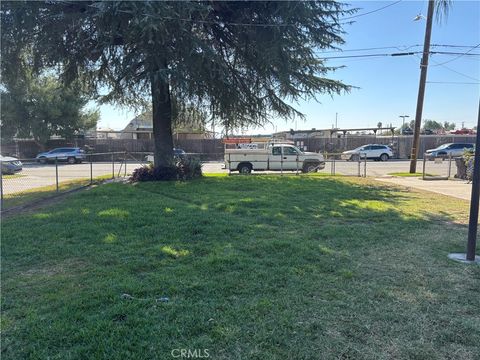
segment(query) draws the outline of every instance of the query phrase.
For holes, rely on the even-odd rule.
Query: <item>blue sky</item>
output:
[[[338,112],[338,127],[345,128],[375,127],[379,121],[386,125],[400,126],[402,120],[399,115],[407,115],[414,119],[420,72],[420,54],[415,56],[330,59],[327,64],[331,66],[346,66],[328,76],[357,87],[348,94],[332,97],[320,96],[317,101],[300,102],[294,106],[306,115],[306,121],[290,122],[280,119],[262,129],[246,129],[247,134],[272,132],[291,129],[330,128],[335,122],[335,117]],[[427,80],[436,83],[427,83],[423,114],[424,119],[454,122],[461,128],[462,121],[467,128],[476,125],[480,93],[480,56],[467,56],[431,54]],[[410,51],[422,51],[423,42],[425,30],[425,20],[413,22],[413,18],[419,13],[427,15],[427,1],[413,1],[403,0],[384,9],[364,16],[357,17],[354,24],[345,26],[345,44],[341,46],[343,53],[324,53],[323,57],[390,53]],[[463,1],[454,0],[447,19],[440,23],[434,21],[431,44],[463,46],[467,47],[432,47],[430,51],[444,51],[460,53],[480,53],[480,4],[479,0]],[[122,129],[135,114],[127,109],[110,106],[102,106],[99,126]],[[361,8],[356,15],[375,10],[395,2],[381,1],[350,1],[351,6]],[[350,51],[378,47],[393,47],[389,49]]]

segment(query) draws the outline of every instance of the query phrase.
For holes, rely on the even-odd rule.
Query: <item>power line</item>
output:
[[[360,17],[374,13],[380,11],[389,7],[397,4],[403,1],[401,0],[399,0],[395,2],[371,11],[364,13],[356,15],[350,16],[351,17],[342,18],[341,21],[348,20]]]
[[[221,25],[242,26],[274,27],[283,26],[297,26],[300,24],[296,23],[273,24],[271,23],[245,23],[227,22],[206,20],[194,19],[186,19],[170,17],[162,16],[160,17],[149,14],[145,14],[145,16],[152,16],[156,18],[156,19],[173,20],[188,22],[193,22],[205,24],[217,24]],[[374,10],[368,12],[339,19],[339,22],[329,23],[331,25],[336,25],[349,24],[347,23],[342,23],[343,21],[352,19],[364,16],[380,11],[389,7],[398,4],[404,0],[399,0],[395,2]]]
[[[442,67],[450,71],[467,78],[472,80],[479,81],[480,81],[480,79],[475,78],[453,69],[442,64],[441,65]]]
[[[452,55],[461,55],[458,57],[465,56],[479,56],[480,54],[480,53],[468,53],[470,52],[462,53],[455,52],[439,51],[430,51],[429,54],[433,54]],[[455,60],[454,58],[453,60],[449,60],[451,61]],[[476,46],[480,46],[480,44]]]
[[[475,78],[453,69],[445,65],[439,63],[432,59],[430,59],[433,63],[437,64],[450,71],[462,76],[471,80],[480,81],[480,79]],[[421,57],[416,56],[419,58]]]
[[[427,83],[440,84],[465,84],[476,85],[480,85],[480,82],[450,82],[432,81],[427,81]]]
[[[469,53],[480,46],[480,43],[470,49],[466,52],[462,54],[461,54],[453,59],[451,59],[442,63],[434,65],[437,66],[443,65],[447,63],[452,62],[462,57],[462,56],[471,55],[475,55]]]
[[[324,51],[317,52],[318,54],[339,53],[351,52],[366,51],[379,50],[396,49],[400,51],[406,51],[410,49],[415,47],[419,47],[424,46],[421,44],[417,44],[413,45],[408,45],[410,46],[404,45],[393,46],[375,47],[368,48],[350,49],[343,49]],[[475,46],[469,46],[445,45],[433,44],[435,45],[431,45],[431,47],[441,47],[462,48],[471,48]]]
[[[442,44],[432,44],[431,47],[443,47],[460,48],[471,48],[475,46],[471,45],[460,45]]]
[[[420,54],[424,52],[418,51],[413,52],[409,52],[389,53],[367,54],[351,55],[340,56],[319,57],[319,59],[329,60],[327,59],[337,59],[356,58],[379,57],[385,57],[390,56],[394,57],[399,56],[406,56]],[[429,54],[453,55],[458,55],[459,53],[452,52],[436,51],[430,51]],[[479,56],[480,54],[463,54],[464,55]],[[316,55],[320,55],[322,53],[316,53]]]
[[[400,51],[405,51],[413,47],[418,47],[424,45],[413,45],[409,46],[395,46],[375,47],[369,48],[353,49],[349,49],[341,50],[343,49],[328,51],[317,52],[322,54],[333,53],[355,52],[362,51],[383,50],[392,49],[396,49]]]
[[[341,56],[323,57],[318,58],[320,59],[327,60],[332,59],[336,59],[357,58],[377,57],[400,56],[404,56],[413,55],[421,53],[421,52],[416,51],[418,52],[411,52],[391,53],[370,54],[352,55]]]

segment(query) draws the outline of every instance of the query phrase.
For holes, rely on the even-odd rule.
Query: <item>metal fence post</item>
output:
[[[116,178],[115,177],[114,157],[114,153],[112,151],[112,179]]]
[[[298,167],[299,157],[297,153],[296,160],[296,175],[298,175]]]
[[[426,156],[424,153],[423,158],[423,165],[422,176],[422,180],[425,180],[425,176],[426,160]]]
[[[4,209],[3,208],[3,176],[1,168],[2,168],[2,161],[0,161],[0,210]]]
[[[229,152],[228,157],[228,174],[231,175],[231,155]]]
[[[450,152],[449,156],[449,160],[448,173],[448,178],[452,177],[451,176],[451,171],[452,159],[452,155]]]
[[[367,159],[365,155],[364,164],[364,175],[365,179],[367,176],[367,172],[366,174],[367,168]]]
[[[93,167],[92,158],[90,155],[90,185],[94,184],[93,183]]]
[[[361,157],[359,154],[358,161],[358,177],[361,177]]]
[[[124,155],[124,161],[125,165],[124,174],[125,178],[127,175],[127,152],[125,152]]]
[[[281,164],[280,163],[281,167],[281,176],[283,176],[283,159],[284,153],[283,149],[284,150],[282,146],[280,154],[281,156],[280,160]]]
[[[58,171],[58,159],[59,158],[55,157],[55,162],[56,178],[56,192],[60,191],[59,190],[59,186]]]

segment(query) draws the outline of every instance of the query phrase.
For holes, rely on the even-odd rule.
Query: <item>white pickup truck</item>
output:
[[[260,170],[287,171],[300,170],[303,172],[315,172],[325,167],[325,162],[323,156],[318,153],[300,151],[297,147],[287,144],[273,144],[264,149],[225,149],[225,168],[234,171],[239,171],[239,173],[248,174],[253,170]]]

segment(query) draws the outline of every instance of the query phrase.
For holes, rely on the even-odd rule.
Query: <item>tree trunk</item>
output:
[[[170,92],[167,74],[162,76],[159,70],[151,72],[151,77],[152,111],[153,123],[154,149],[154,166],[168,166],[173,164],[173,142],[171,124],[172,126],[172,114]],[[162,65],[164,65],[163,69],[159,69],[166,71],[167,67],[166,61],[164,61]]]

